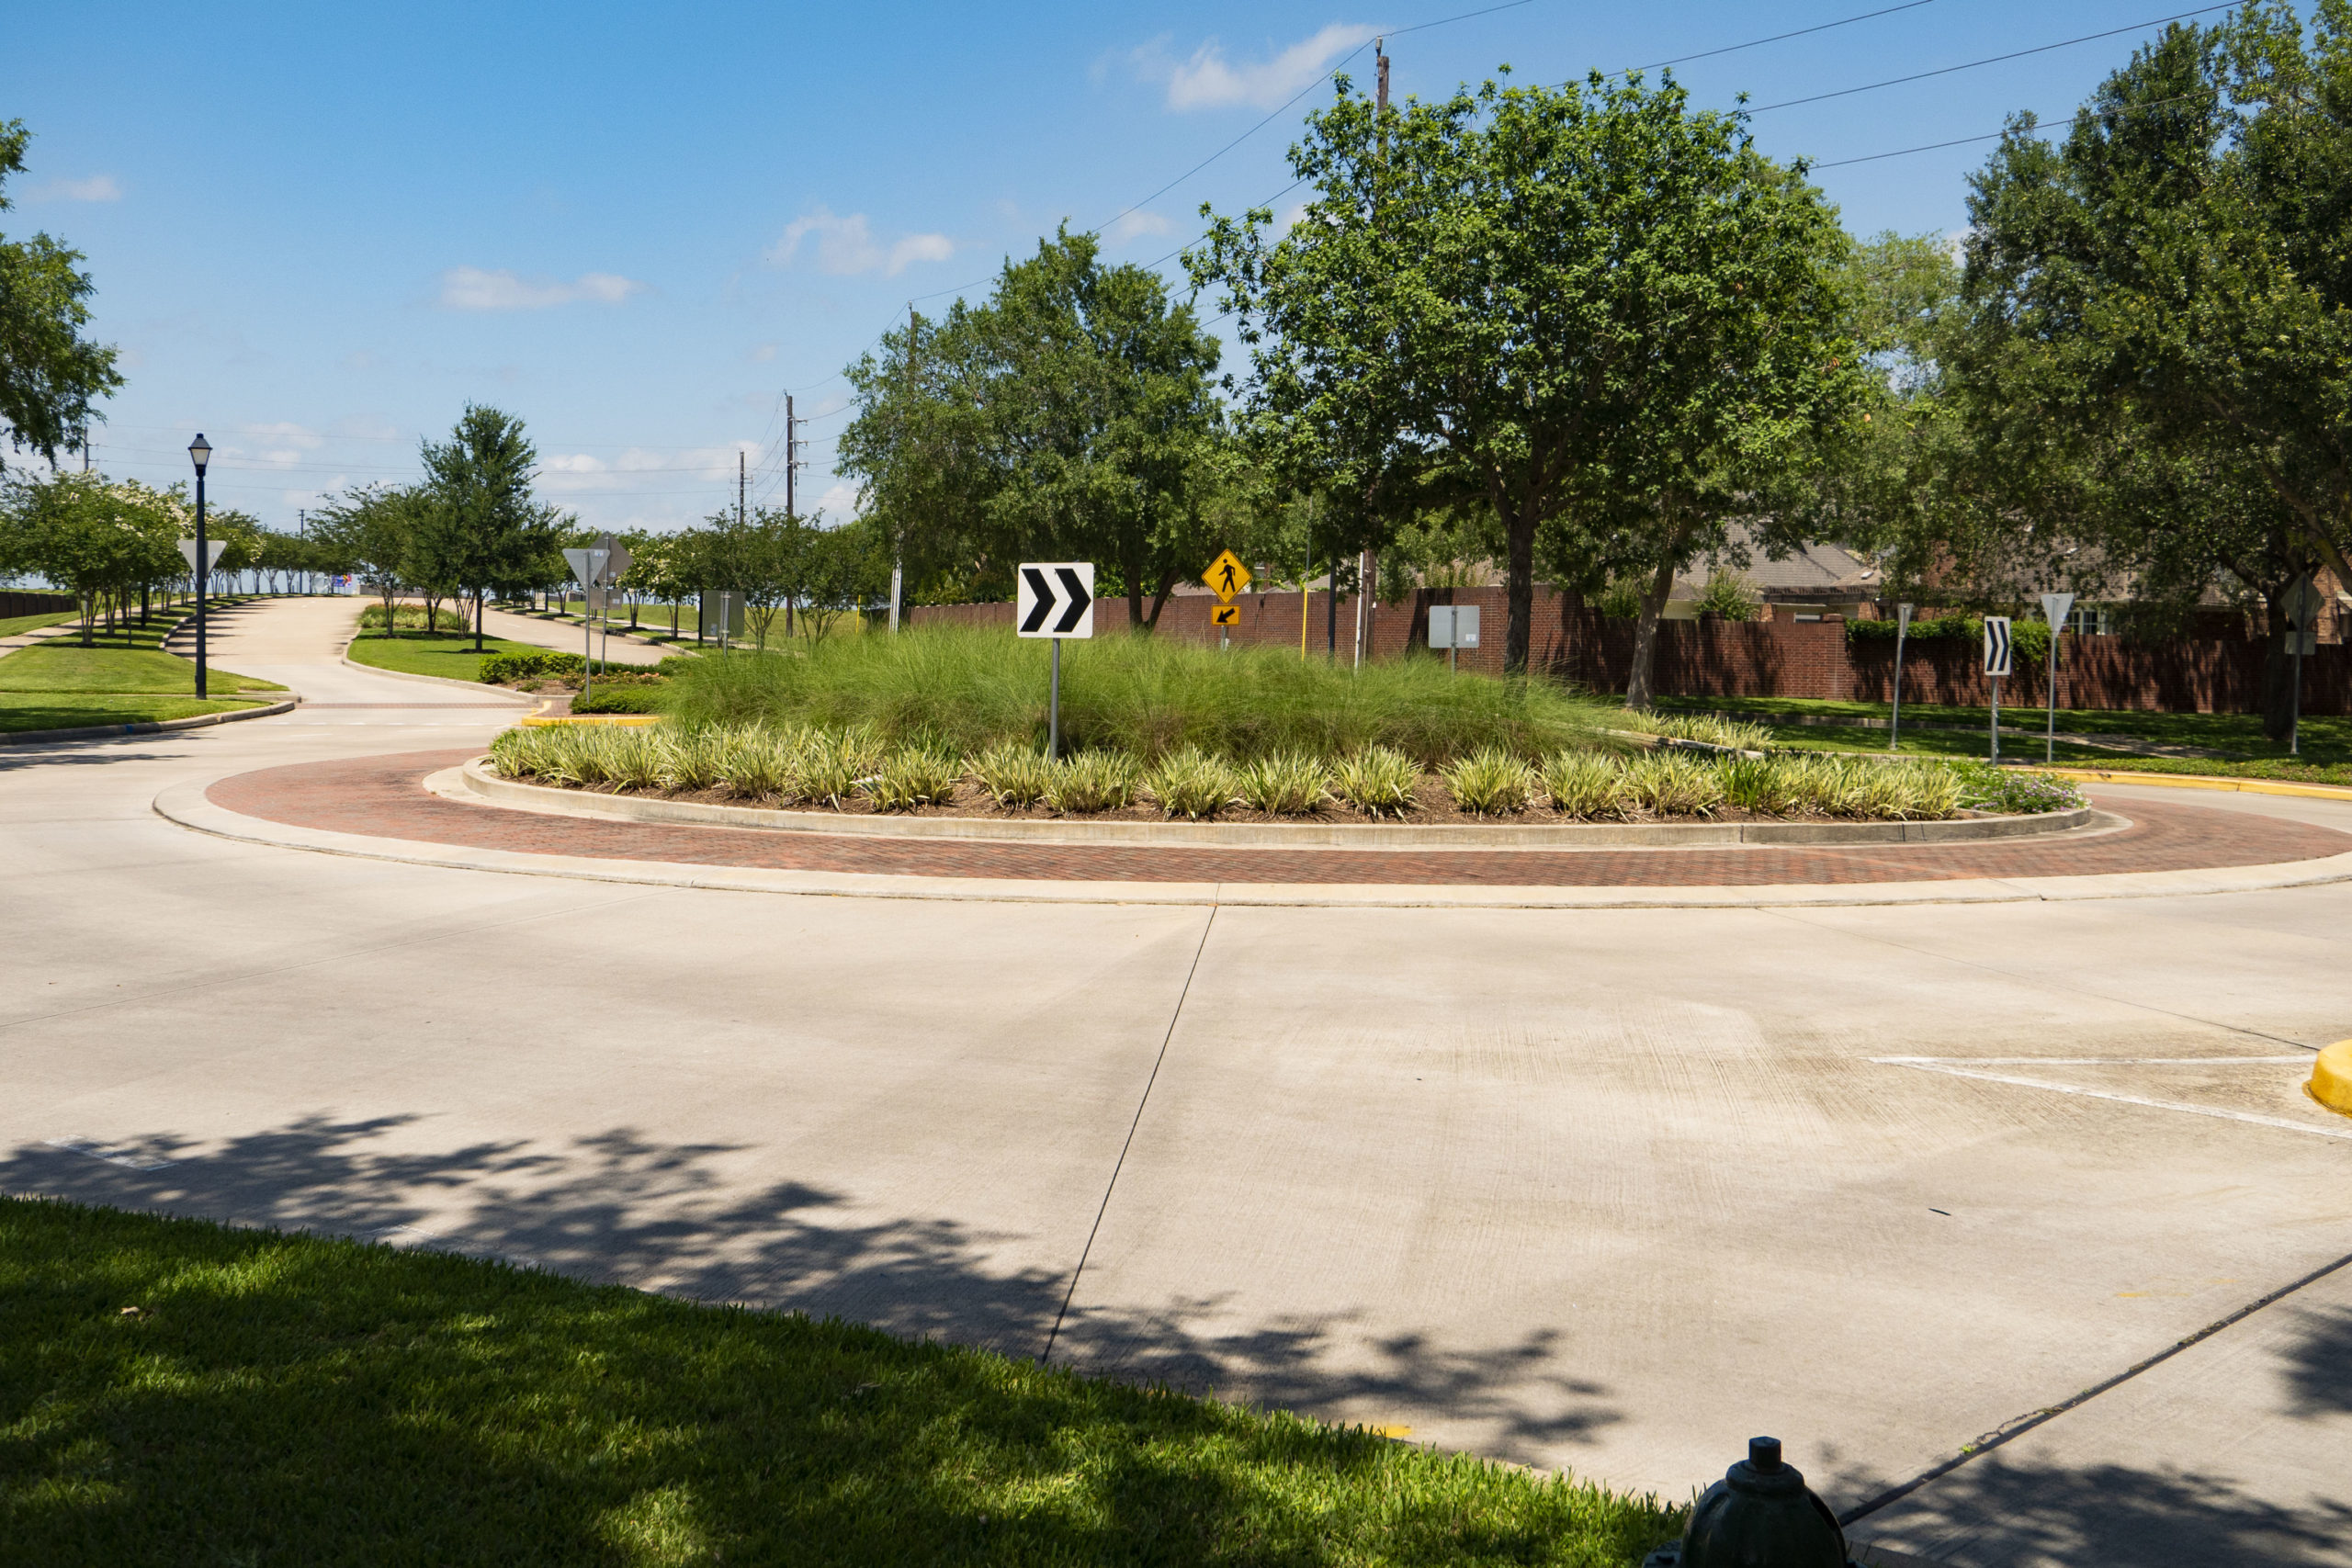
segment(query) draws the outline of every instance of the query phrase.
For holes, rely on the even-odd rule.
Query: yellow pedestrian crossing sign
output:
[[[1252,580],[1248,567],[1228,548],[1209,565],[1203,580],[1218,596],[1221,601],[1229,601],[1238,593],[1247,589]],[[1212,624],[1237,624],[1219,620]]]
[[[1212,607],[1212,625],[1221,626],[1232,626],[1240,625],[1240,606],[1233,604],[1220,604]]]

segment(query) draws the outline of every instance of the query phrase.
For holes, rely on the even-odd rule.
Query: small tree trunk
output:
[[[475,651],[479,654],[484,650],[483,621],[484,617],[484,590],[477,589],[475,596],[476,600],[475,635],[476,644]]]
[[[1506,674],[1526,675],[1531,659],[1532,605],[1532,575],[1535,519],[1521,511],[1511,515],[1508,520],[1507,622],[1504,665]]]
[[[1653,693],[1653,674],[1657,628],[1671,591],[1676,565],[1670,553],[1661,563],[1654,576],[1650,591],[1644,595],[1637,624],[1625,701],[1627,708],[1645,710],[1651,706]]]
[[[2296,662],[2287,628],[2283,597],[2269,606],[2265,648],[2264,692],[2262,722],[2265,738],[2278,747],[2288,744],[2292,729]]]

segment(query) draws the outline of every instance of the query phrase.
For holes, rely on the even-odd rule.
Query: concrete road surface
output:
[[[487,742],[514,705],[335,666],[322,602],[292,601],[243,622],[215,657],[312,698],[288,718],[1,756],[0,1187],[500,1256],[697,1297],[798,1307],[1409,1432],[1412,1438],[1682,1496],[1770,1431],[1840,1508],[1871,1499],[2301,1280],[2311,1281],[1860,1520],[1853,1534],[1955,1563],[2352,1563],[2342,1460],[2352,1451],[2352,1125],[2300,1096],[2311,1051],[2352,1031],[2343,953],[2352,887],[2068,904],[1553,911],[933,904],[638,887],[421,867],[229,842],[173,827],[149,808],[159,789],[277,763]],[[2352,827],[2352,807],[2234,795],[2215,805]]]

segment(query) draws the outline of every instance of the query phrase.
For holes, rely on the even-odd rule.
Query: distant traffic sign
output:
[[[2309,654],[2316,654],[2318,623],[2324,606],[2324,596],[2309,576],[2304,576],[2290,586],[2285,596],[2284,614],[2288,628],[2295,636],[2290,650]]]
[[[1247,589],[1252,580],[1249,568],[1228,548],[1211,563],[1203,580],[1218,596],[1221,601],[1229,601],[1238,593]],[[1213,624],[1238,624],[1220,621]]]
[[[2010,617],[1987,615],[1984,619],[1984,672],[1990,677],[2007,677],[2012,672],[2013,641]]]
[[[606,581],[606,551],[593,547],[585,548],[566,547],[562,552],[575,580],[585,588]]]
[[[1024,563],[1017,570],[1016,632],[1023,637],[1090,638],[1092,632],[1094,565],[1091,562]]]
[[[178,540],[178,547],[192,574],[198,574],[197,543],[194,538],[188,537]],[[208,539],[207,551],[209,558],[206,563],[206,572],[215,566],[228,545],[225,539]]]
[[[1481,607],[1474,605],[1431,606],[1429,613],[1429,648],[1433,649],[1476,649],[1479,645]]]
[[[605,552],[604,581],[608,583],[616,581],[626,573],[633,560],[632,553],[610,533],[606,532],[599,536],[593,547]]]
[[[1211,607],[1211,625],[1218,626],[1238,626],[1240,623],[1240,606],[1237,604],[1219,604]]]

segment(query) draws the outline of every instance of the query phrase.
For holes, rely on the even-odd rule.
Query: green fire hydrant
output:
[[[1645,1560],[1645,1568],[1851,1568],[1842,1530],[1827,1506],[1804,1484],[1801,1471],[1783,1462],[1780,1439],[1760,1436],[1750,1440],[1748,1459],[1731,1465],[1723,1481],[1707,1489],[1695,1506],[1681,1541],[1657,1550]]]

